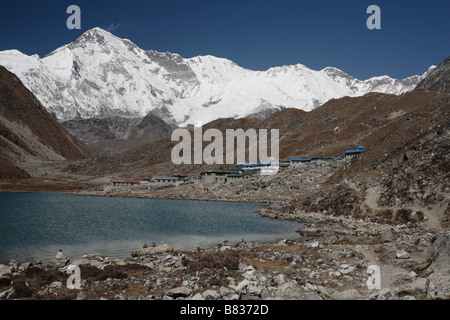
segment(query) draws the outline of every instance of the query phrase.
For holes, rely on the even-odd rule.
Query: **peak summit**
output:
[[[347,96],[357,97],[372,92],[399,94],[412,90],[422,78],[411,79],[407,82],[389,78],[385,81],[361,81],[336,68],[327,68],[318,72],[301,64],[272,68],[266,71],[254,71],[242,68],[230,60],[207,55],[186,59],[177,54],[143,50],[128,40],[119,38],[98,26],[86,31],[75,41],[59,49],[42,59],[33,59],[10,52],[0,53],[0,63],[16,74],[54,116],[62,120],[80,117],[84,118],[116,116],[144,117],[150,112],[160,115],[165,120],[183,126],[200,122],[206,123],[219,118],[242,118],[264,109],[294,108],[309,111],[330,100]],[[38,67],[39,73],[32,71]]]
[[[83,35],[99,34],[103,34],[112,35],[111,33],[99,27],[94,27],[84,32]]]
[[[85,42],[104,44],[108,41],[123,41],[123,39],[121,39],[115,36],[109,32],[105,30],[98,27],[97,27],[90,29],[85,32],[74,42],[71,44],[77,44]]]

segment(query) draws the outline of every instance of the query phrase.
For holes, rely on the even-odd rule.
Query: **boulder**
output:
[[[12,287],[0,293],[0,299],[9,299],[9,297],[11,297],[14,293],[14,287]]]
[[[168,290],[167,295],[175,299],[182,297],[183,298],[188,297],[192,294],[192,290],[186,287],[179,287],[177,288]]]
[[[70,264],[70,260],[66,258],[64,259],[55,259],[51,260],[48,264],[49,267],[60,268],[62,268]]]
[[[397,259],[409,259],[410,257],[409,253],[403,250],[400,250],[396,252],[396,255]]]
[[[246,279],[245,279],[241,281],[235,288],[236,293],[241,293],[250,283],[250,281]]]
[[[251,282],[247,287],[246,290],[249,295],[260,296],[264,288],[255,282]]]
[[[247,269],[248,265],[242,262],[239,262],[238,269],[238,271],[242,273],[246,271],[247,271]]]
[[[434,273],[428,277],[427,282],[427,298],[435,300],[450,300],[450,273]]]
[[[275,279],[273,279],[276,284],[279,285],[286,283],[287,281],[286,277],[282,274],[278,274],[278,275],[273,278]]]
[[[83,259],[73,261],[72,265],[73,264],[78,266],[82,266],[89,265],[95,267],[99,269],[104,269],[105,265],[104,263],[94,260],[90,260],[85,258],[81,258]]]
[[[15,272],[17,271],[19,266],[17,262],[17,260],[16,262],[13,258],[8,264],[9,268],[10,266],[11,272]]]
[[[0,278],[6,276],[11,276],[12,272],[11,273],[11,268],[9,266],[3,265],[0,264]]]
[[[194,295],[191,299],[191,300],[202,301],[200,300],[205,300],[205,299],[202,295],[201,293],[198,293]]]
[[[396,290],[400,296],[405,296],[405,295],[417,297],[421,299],[425,298],[427,293],[427,286],[428,282],[427,279],[423,278],[418,278],[412,282],[408,284],[403,285],[397,288]]]
[[[381,239],[383,243],[386,243],[391,242],[395,240],[395,236],[393,231],[391,230],[393,229],[386,229],[381,235]]]
[[[221,288],[220,286],[219,292],[222,297],[230,296],[236,293],[235,292],[233,289],[226,287],[222,286]]]
[[[313,271],[309,268],[303,267],[305,268],[301,268],[300,271],[304,274],[309,274]]]
[[[83,292],[79,292],[77,295],[77,298],[75,299],[80,300],[85,300],[87,299],[87,295]]]
[[[347,264],[342,264],[340,267],[339,272],[344,275],[347,275],[352,273],[355,269],[356,268]]]
[[[334,289],[322,286],[316,286],[316,288],[315,292],[317,292],[320,296],[321,298],[326,299],[330,299],[332,294],[337,290],[334,290]]]
[[[289,204],[290,203],[276,202],[271,202],[267,209],[273,212],[285,213],[289,214],[294,212],[294,207]]]
[[[155,247],[141,248],[136,250],[132,252],[131,256],[133,257],[137,257],[151,255],[159,253],[166,253],[173,252],[174,248],[171,246],[163,243]]]
[[[406,275],[405,278],[415,280],[417,277],[418,276],[416,272],[412,271]]]
[[[305,297],[303,298],[304,300],[315,301],[323,300],[323,298],[319,295],[316,293],[311,292],[307,292],[306,294],[305,292]]]
[[[253,266],[248,266],[245,272],[242,274],[244,278],[251,281],[256,279],[257,273]]]
[[[273,296],[278,298],[282,298],[286,300],[300,300],[304,298],[304,294],[302,289],[297,283],[290,281],[291,282],[286,282],[282,284],[276,289],[273,292]]]
[[[239,299],[239,300],[246,301],[251,301],[260,300],[262,299],[258,296],[249,294],[241,294],[240,298]]]
[[[98,261],[99,262],[103,262],[105,259],[101,254],[97,253],[95,254],[87,254],[82,256],[83,259],[92,260]]]
[[[387,288],[371,293],[368,298],[371,300],[387,300],[387,299],[392,297],[396,295],[395,294],[394,290],[388,289],[390,288]]]
[[[357,300],[361,298],[361,294],[355,289],[351,289],[341,292],[339,292],[337,291],[332,294],[331,297],[336,300]]]
[[[19,271],[21,271],[21,272],[26,270],[30,267],[33,266],[33,263],[29,262],[24,262],[26,263],[22,263],[19,267]]]
[[[207,290],[203,292],[202,295],[205,300],[217,300],[221,298],[221,296],[219,292],[215,290]]]
[[[303,236],[308,237],[312,237],[317,236],[321,234],[321,230],[316,228],[304,228],[297,231]]]
[[[444,273],[450,270],[450,230],[446,230],[438,234],[433,238],[431,247],[428,254],[427,260],[432,262],[431,266],[435,271],[437,273]]]
[[[62,250],[59,250],[55,258],[55,259],[59,260],[66,259],[63,254]]]
[[[49,287],[53,289],[63,289],[63,285],[62,282],[58,282],[60,281],[51,283]]]
[[[310,248],[318,248],[319,246],[319,242],[314,242],[313,243],[312,242],[310,246],[312,247]]]

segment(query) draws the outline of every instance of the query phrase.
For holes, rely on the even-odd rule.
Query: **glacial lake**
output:
[[[53,193],[0,193],[0,263],[6,264],[12,259],[21,262],[38,260],[46,262],[54,258],[60,248],[64,255],[72,260],[79,259],[85,254],[99,253],[106,257],[115,258],[130,257],[132,251],[141,247],[145,244],[159,243],[163,242],[171,245],[177,250],[192,250],[198,247],[209,248],[228,240],[233,245],[243,240],[262,242],[275,241],[287,238],[298,238],[296,231],[300,228],[300,224],[294,222],[262,218],[256,211],[262,206],[252,203],[212,202],[204,201],[149,199],[90,197]]]

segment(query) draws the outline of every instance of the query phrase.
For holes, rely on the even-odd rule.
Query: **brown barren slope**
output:
[[[30,175],[20,168],[22,163],[34,160],[61,160],[68,159],[72,160],[85,158],[89,155],[85,150],[83,145],[77,141],[50,115],[36,98],[22,83],[16,76],[0,65],[0,158],[2,162],[2,167],[0,175],[0,179],[25,178]]]
[[[361,145],[367,148],[365,159],[356,169],[362,170],[377,163],[382,156],[404,146],[406,142],[412,139],[423,131],[437,126],[443,123],[448,119],[449,105],[449,95],[441,95],[423,90],[417,90],[405,95],[399,96],[374,93],[362,97],[354,98],[347,97],[331,101],[309,113],[294,109],[287,109],[280,111],[263,121],[252,119],[220,119],[204,125],[203,130],[214,128],[218,129],[225,135],[225,129],[280,129],[280,159],[300,157],[325,156],[339,156],[348,146]],[[173,168],[171,161],[171,150],[177,144],[169,139],[164,139],[127,152],[115,158],[103,158],[103,166],[101,161],[96,163],[95,167],[104,167],[105,172],[130,169],[134,173],[146,172],[152,166],[158,165]],[[192,166],[178,166],[180,171],[195,168]],[[196,166],[198,172],[203,170],[205,166]]]

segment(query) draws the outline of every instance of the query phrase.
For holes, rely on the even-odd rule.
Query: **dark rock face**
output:
[[[141,120],[137,118],[113,117],[104,117],[106,118],[76,119],[69,120],[62,122],[63,126],[77,139],[87,144],[91,144],[96,143],[102,140],[112,140],[120,137],[124,135]]]
[[[450,94],[450,56],[437,67],[426,76],[417,87],[417,89],[425,89],[430,91],[434,91],[443,94]]]
[[[157,63],[169,72],[169,77],[175,80],[179,80],[180,79],[186,81],[191,81],[196,84],[199,83],[194,72],[184,60],[180,55],[174,54],[166,52],[167,53],[162,53],[154,51],[146,51],[146,55],[153,61]]]
[[[142,146],[157,140],[170,137],[175,127],[167,123],[155,114],[149,113],[146,117],[142,118],[116,117],[111,117],[84,119],[73,119],[62,122],[63,126],[77,139],[87,144],[90,151],[97,154],[106,153],[118,153]]]

